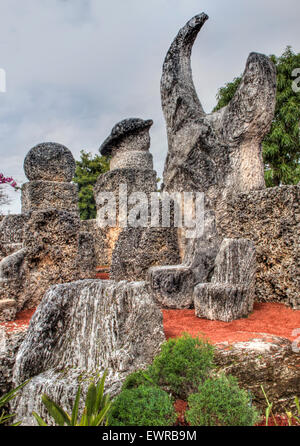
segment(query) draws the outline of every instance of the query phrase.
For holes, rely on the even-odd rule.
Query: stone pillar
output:
[[[0,320],[13,319],[17,311],[27,308],[32,308],[38,305],[49,286],[54,284],[68,282],[82,278],[92,277],[93,263],[93,255],[88,259],[84,259],[79,251],[85,244],[86,237],[80,235],[80,220],[79,216],[77,186],[71,183],[75,169],[75,161],[71,152],[62,145],[54,143],[43,143],[32,148],[28,153],[24,162],[24,171],[29,181],[22,186],[22,213],[19,219],[14,215],[14,222],[20,221],[22,230],[18,236],[17,250],[0,261]],[[3,235],[8,225],[3,221]],[[82,268],[80,260],[84,260]]]
[[[156,173],[153,169],[153,163],[152,156],[149,152],[150,142],[149,130],[154,121],[131,118],[122,121],[114,126],[110,135],[100,147],[100,154],[111,156],[110,171],[99,176],[94,191],[97,209],[97,225],[100,226],[100,213],[103,204],[102,200],[104,192],[111,192],[115,195],[117,216],[119,216],[120,206],[119,199],[120,186],[122,186],[123,193],[127,192],[127,199],[133,192],[141,192],[145,194],[150,205],[151,193],[157,192],[157,178]],[[106,258],[111,267],[111,278],[115,280],[144,280],[147,275],[147,271],[150,266],[179,262],[176,230],[169,228],[150,228],[150,209],[148,205],[148,217],[146,225],[132,227],[125,225],[118,218],[114,227],[101,228],[102,241],[98,241],[106,246]],[[130,205],[130,200],[126,199],[126,208],[125,213],[126,219],[135,205]]]

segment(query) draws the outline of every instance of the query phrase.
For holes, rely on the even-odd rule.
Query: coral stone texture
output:
[[[224,372],[227,374],[231,374],[237,378],[240,386],[245,389],[251,392],[253,400],[253,404],[263,412],[266,407],[266,402],[261,389],[262,384],[270,402],[273,402],[272,413],[281,413],[287,410],[291,410],[295,409],[295,396],[300,395],[300,370],[299,366],[300,354],[294,352],[290,340],[275,336],[258,334],[248,341],[232,343],[233,344],[223,343],[217,344],[215,360],[218,369],[218,373]]]
[[[217,235],[214,213],[211,211],[206,211],[204,215],[204,228],[202,236],[196,238],[188,239],[184,248],[183,263],[175,265],[170,263],[168,266],[158,266],[150,268],[148,274],[148,279],[150,283],[155,300],[164,308],[188,308],[192,307],[194,303],[193,294],[194,286],[199,283],[207,282],[211,276],[214,266],[215,259],[218,252],[219,246],[218,233]]]
[[[196,285],[194,292],[194,298],[195,312],[198,317],[203,317],[214,320],[219,320],[227,322],[247,316],[252,312],[253,308],[255,291],[256,255],[254,244],[250,240],[244,239],[224,239],[222,243],[218,254],[216,258],[213,275],[210,283]]]
[[[217,214],[217,224],[219,232],[225,237],[245,237],[250,239],[254,242],[257,254],[256,295],[256,300],[263,302],[280,302],[299,310],[300,306],[300,207],[300,185],[295,186],[281,186],[232,196],[227,202],[222,211]]]
[[[90,235],[81,231],[78,204],[78,194],[77,187],[69,182],[73,177],[75,166],[75,161],[70,151],[64,146],[54,143],[39,144],[31,149],[25,159],[24,166],[26,174],[30,181],[22,186],[22,215],[8,216],[2,220],[0,228],[0,285],[0,320],[9,320],[15,318],[16,312],[26,308],[31,308],[37,305],[50,285],[77,280],[76,279],[94,277],[95,257]],[[83,249],[87,252],[85,254],[79,251]]]
[[[60,182],[70,182],[74,176],[75,168],[75,161],[72,154],[69,149],[62,145],[57,143],[42,143],[37,145],[30,150],[24,160],[24,170],[27,177],[30,181],[36,181],[38,180]]]
[[[171,263],[179,261],[179,256],[177,240],[177,230],[173,228],[150,227],[151,215],[150,211],[151,193],[157,193],[157,178],[156,173],[153,169],[152,156],[149,152],[150,144],[150,138],[149,131],[154,121],[135,118],[128,118],[115,125],[110,135],[99,148],[101,154],[111,155],[110,171],[100,175],[94,188],[94,192],[97,210],[96,225],[99,230],[91,228],[98,235],[95,239],[95,251],[99,253],[102,251],[102,257],[98,256],[99,265],[110,265],[110,277],[114,280],[146,280],[148,268],[152,266]],[[114,199],[115,216],[111,220],[103,218],[104,212],[105,197]]]
[[[20,398],[16,402],[17,417],[25,425],[36,424],[31,412],[35,410],[51,422],[41,403],[41,394],[46,393],[70,413],[79,383],[85,391],[91,378],[95,378],[106,369],[109,371],[105,389],[115,396],[127,374],[139,368],[143,368],[150,364],[159,350],[164,338],[161,312],[154,303],[147,283],[143,282],[130,283],[95,280],[86,280],[69,284],[59,285],[50,288],[37,310],[31,321],[27,335],[18,352],[14,370],[14,383],[18,384],[29,378],[30,382],[21,392]]]
[[[214,209],[220,208],[228,193],[244,192],[265,188],[261,146],[261,142],[270,128],[275,108],[276,86],[276,70],[269,58],[261,54],[251,53],[248,59],[241,83],[232,101],[220,111],[206,115],[198,98],[193,84],[190,58],[193,44],[199,31],[209,16],[203,13],[194,17],[179,31],[168,52],[164,62],[161,83],[162,106],[167,124],[168,146],[168,154],[164,171],[164,186],[166,190],[179,191],[193,190],[205,192],[208,205]]]
[[[65,182],[41,181],[32,181],[25,183],[22,187],[22,214],[34,210],[41,210],[50,208],[78,212],[78,194],[77,185]]]

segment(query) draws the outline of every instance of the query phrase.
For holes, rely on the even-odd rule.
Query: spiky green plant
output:
[[[5,414],[5,410],[3,410],[3,407],[13,399],[15,398],[19,390],[25,386],[30,380],[27,380],[27,381],[20,385],[1,397],[0,400],[0,408],[2,408],[2,411],[0,415],[0,425],[6,423],[7,421],[15,416],[15,414]],[[13,426],[17,426],[21,424],[21,421],[13,424],[11,425]]]
[[[81,393],[81,385],[78,388],[71,416],[45,394],[42,397],[42,401],[51,417],[54,419],[55,425],[62,426],[93,426],[108,425],[107,417],[111,404],[110,398],[108,394],[104,394],[104,387],[107,371],[105,371],[101,379],[97,383],[91,382],[86,395],[85,404],[81,417],[79,419],[79,405]],[[49,426],[35,411],[33,415],[40,426]]]

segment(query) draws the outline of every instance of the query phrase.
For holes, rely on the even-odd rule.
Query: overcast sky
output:
[[[205,111],[210,112],[216,103],[216,95],[218,88],[242,73],[248,56],[251,51],[280,55],[287,45],[291,45],[296,53],[300,51],[299,25],[300,9],[300,0],[203,0],[0,0],[0,68],[5,69],[7,78],[7,93],[0,93],[0,172],[7,176],[13,176],[20,184],[26,181],[23,171],[23,160],[29,149],[40,142],[53,141],[66,145],[78,160],[81,148],[96,154],[100,145],[117,122],[125,118],[134,117],[155,120],[151,132],[151,150],[156,171],[161,177],[167,150],[165,125],[160,102],[160,79],[163,60],[172,41],[181,27],[195,14],[206,12],[210,18],[200,33],[194,47],[192,59],[194,82]],[[5,208],[5,212],[20,213],[20,194],[5,186],[13,200],[10,206]]]

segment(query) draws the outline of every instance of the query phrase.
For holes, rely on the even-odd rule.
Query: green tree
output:
[[[289,45],[280,57],[273,55],[269,56],[277,68],[277,86],[276,107],[273,121],[270,132],[265,138],[263,142],[263,156],[265,168],[265,179],[267,187],[277,186],[283,184],[297,184],[300,180],[300,132],[299,128],[300,118],[300,93],[293,91],[292,84],[294,80],[292,74],[295,69],[300,67],[300,53],[295,54]],[[215,111],[227,105],[234,95],[241,81],[241,75],[218,90],[217,98],[218,102],[214,110]]]
[[[76,161],[76,168],[73,180],[78,185],[79,193],[79,201],[80,219],[85,220],[96,218],[96,207],[93,192],[93,188],[99,175],[109,171],[109,160],[107,157],[98,155],[93,156],[93,155],[82,150],[81,153],[81,157],[80,161]]]

